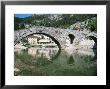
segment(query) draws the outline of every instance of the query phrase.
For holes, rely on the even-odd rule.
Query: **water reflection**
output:
[[[96,50],[91,49],[89,50],[74,50],[70,52],[70,50],[60,50],[61,52],[59,53],[59,49],[57,48],[38,48],[32,47],[25,50],[15,49],[15,68],[19,69],[19,71],[15,71],[15,75],[28,76],[26,75],[33,76],[51,76],[70,76],[68,75],[75,76],[92,76],[97,75],[97,71],[96,54]],[[57,57],[54,56],[58,55],[57,56]]]
[[[34,57],[36,57],[36,59],[40,57],[41,57],[45,58],[49,60],[53,58],[58,52],[59,49],[57,48],[40,48],[30,47],[32,48],[28,48],[28,54]]]

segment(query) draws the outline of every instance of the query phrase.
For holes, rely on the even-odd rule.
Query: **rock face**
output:
[[[68,29],[72,29],[75,30],[73,29],[78,30],[82,30],[82,31],[86,29],[88,29],[89,32],[90,28],[91,25],[92,27],[94,23],[95,26],[95,28],[97,24],[96,23],[97,19],[98,18],[94,17],[93,18],[85,20],[86,21],[81,22],[77,22],[74,24],[68,27]],[[92,22],[90,26],[90,24],[91,21],[95,22],[93,23]]]

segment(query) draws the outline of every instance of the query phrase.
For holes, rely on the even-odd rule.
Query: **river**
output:
[[[31,48],[23,49],[15,49],[14,54],[14,75],[17,76],[96,76],[97,74],[97,61],[96,50],[91,49],[87,50],[60,50],[57,48],[41,48],[29,47]]]

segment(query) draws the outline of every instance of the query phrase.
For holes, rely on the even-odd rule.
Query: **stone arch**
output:
[[[48,34],[44,33],[39,33],[35,32],[37,33],[32,33],[28,35],[25,35],[27,36],[20,38],[22,39],[17,40],[17,42],[13,44],[15,45],[21,40],[31,35],[36,34],[41,34],[45,35],[49,37],[57,44],[59,49],[61,49],[61,46],[59,42],[52,36]]]
[[[75,36],[72,34],[67,35],[69,36],[70,40],[70,44],[72,44],[74,39],[75,39]]]
[[[94,43],[93,49],[96,49],[97,47],[97,38],[93,36],[88,36],[88,38],[94,40],[95,44]]]
[[[40,33],[48,36],[51,38],[52,38],[53,41],[57,44],[59,48],[64,49],[65,47],[67,37],[69,40],[70,38],[70,43],[72,44],[74,39],[75,42],[76,40],[75,39],[81,40],[79,39],[85,38],[85,34],[84,36],[81,32],[75,30],[67,29],[69,30],[65,29],[58,28],[48,27],[40,27],[36,26],[38,27],[34,27],[27,29],[23,29],[15,31],[14,32],[14,44],[15,46],[17,42],[18,42],[23,38],[31,34],[37,33],[40,34]]]
[[[93,40],[94,40],[94,41],[97,45],[97,38],[93,36],[87,36],[90,38]]]

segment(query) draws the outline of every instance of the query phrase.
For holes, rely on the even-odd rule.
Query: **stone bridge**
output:
[[[65,43],[66,45],[68,40],[70,43],[71,44],[77,44],[77,42],[79,42],[83,39],[84,39],[89,36],[91,36],[97,38],[97,34],[96,33],[92,33],[75,30],[65,29],[58,28],[48,27],[32,27],[32,28],[20,30],[15,31],[14,34],[14,45],[18,44],[16,43],[18,42],[22,39],[28,36],[36,33],[39,34],[43,34],[49,36],[51,39],[52,37],[53,42],[54,40],[55,42],[60,48],[64,48],[65,47]]]

